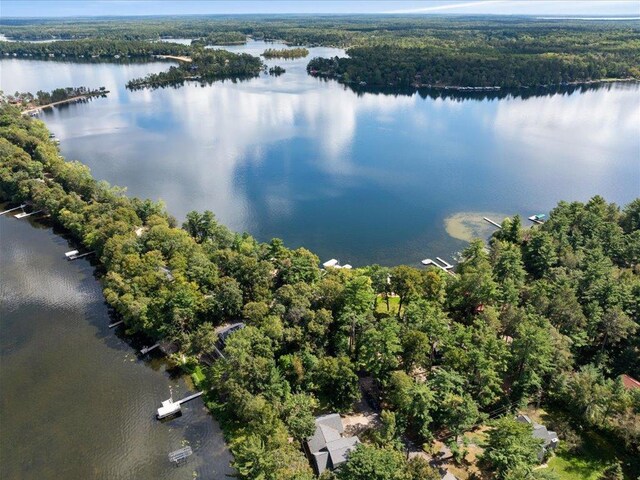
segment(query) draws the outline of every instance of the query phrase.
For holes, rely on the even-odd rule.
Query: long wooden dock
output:
[[[141,354],[145,355],[156,348],[160,346],[160,343],[157,343],[151,346],[142,348],[140,352]]]
[[[497,227],[501,229],[502,227],[501,225],[491,219],[487,217],[483,217],[484,220]]]
[[[20,209],[22,209],[27,206],[26,204],[22,204],[22,205],[6,210],[2,212],[0,212],[0,215],[3,215],[10,212]]]
[[[199,397],[203,395],[203,393],[205,392],[201,391],[174,402],[175,403],[180,404],[180,405],[187,402]]]

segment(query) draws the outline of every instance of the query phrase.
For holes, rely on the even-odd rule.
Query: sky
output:
[[[0,0],[0,19],[11,17],[50,17],[124,15],[177,15],[212,14],[271,14],[290,13],[309,14],[313,13],[336,14],[364,13],[425,14],[493,14],[555,16],[605,16],[609,17],[626,16],[640,17],[640,0],[421,0],[368,0],[234,0],[39,0]]]

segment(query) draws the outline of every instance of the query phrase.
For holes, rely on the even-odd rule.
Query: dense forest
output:
[[[262,56],[268,59],[277,58],[289,59],[300,58],[304,58],[309,54],[309,50],[305,48],[299,47],[298,48],[282,49],[266,49],[262,54]]]
[[[263,67],[262,61],[257,57],[247,54],[236,54],[225,50],[193,48],[189,62],[183,60],[177,67],[173,66],[167,71],[148,75],[142,78],[130,80],[127,84],[127,88],[134,89],[149,87],[155,88],[170,85],[180,85],[186,80],[196,80],[207,82],[223,79],[237,79],[248,78],[258,75]]]
[[[159,42],[137,41],[114,39],[88,39],[86,40],[75,40],[44,43],[18,42],[0,42],[0,55],[8,56],[49,57],[57,58],[64,57],[73,59],[82,58],[123,58],[127,57],[136,58],[150,58],[154,55],[190,55],[191,48],[186,45],[167,42]]]
[[[437,50],[431,47],[404,47],[393,45],[353,47],[347,51],[349,58],[314,58],[308,64],[307,71],[314,75],[337,79],[346,84],[354,83],[378,86],[419,87],[432,87],[507,88],[553,86],[610,79],[640,79],[640,71],[637,60],[630,61],[614,56],[561,54],[551,53],[536,54],[482,53]]]
[[[532,18],[459,17],[335,16],[304,17],[270,16],[216,16],[192,18],[174,17],[147,19],[80,19],[76,22],[57,20],[5,20],[0,23],[0,32],[14,39],[54,38],[59,39],[92,39],[40,44],[0,42],[0,55],[85,57],[144,56],[156,54],[187,55],[190,47],[170,43],[140,41],[171,37],[193,38],[193,46],[245,43],[247,36],[267,40],[280,40],[292,45],[348,47],[349,58],[315,58],[307,65],[310,73],[352,85],[366,85],[398,88],[433,87],[485,88],[553,86],[610,79],[640,79],[640,28],[636,22],[622,22],[563,20],[543,20]],[[304,49],[291,49],[283,52],[279,57],[296,54]],[[275,55],[276,50],[268,49],[264,54]]]
[[[451,450],[460,451],[459,436],[484,425],[490,429],[478,465],[484,475],[499,479],[557,479],[550,469],[535,469],[540,441],[531,436],[531,426],[513,421],[513,412],[531,402],[562,413],[562,420],[551,425],[567,445],[579,452],[584,434],[595,432],[617,445],[622,463],[611,466],[614,473],[623,467],[630,479],[640,472],[640,390],[625,389],[619,378],[622,373],[640,378],[640,263],[640,198],[621,208],[597,196],[586,202],[559,202],[545,224],[524,229],[518,217],[506,219],[487,245],[479,240],[469,244],[452,276],[439,270],[371,265],[351,270],[319,267],[319,258],[305,248],[288,249],[279,238],[262,244],[249,235],[232,233],[209,212],[190,212],[180,229],[161,203],[126,197],[121,189],[94,179],[86,165],[63,160],[43,123],[22,115],[16,107],[0,106],[0,201],[31,201],[81,245],[97,253],[106,301],[125,323],[128,332],[176,342],[181,352],[172,358],[186,369],[199,370],[209,407],[223,423],[240,479],[301,480],[314,478],[299,443],[314,431],[314,416],[323,412],[351,412],[363,395],[380,411],[380,424],[361,435],[363,442],[336,473],[324,474],[323,479],[420,480],[440,477],[420,456],[407,460],[403,450],[411,442],[429,452],[436,440],[449,443]],[[223,357],[204,368],[197,359],[215,349],[216,326],[237,321],[247,325],[226,338]]]
[[[637,55],[639,26],[636,21],[589,21],[565,19],[550,20],[531,17],[462,16],[332,15],[298,16],[241,15],[221,15],[217,16],[164,17],[144,18],[139,17],[54,19],[0,19],[0,33],[14,40],[101,38],[131,40],[154,40],[162,38],[203,38],[209,35],[228,35],[240,41],[240,34],[269,41],[280,40],[292,45],[352,47],[382,41],[417,46],[431,45],[445,47],[457,43],[473,47],[485,45],[489,48],[505,47],[519,49],[521,53],[530,53],[587,51],[592,47],[607,53],[612,49]]]
[[[210,33],[203,37],[192,40],[192,45],[208,46],[223,45],[241,45],[246,43],[247,35],[242,33],[233,31],[226,32],[216,32]]]

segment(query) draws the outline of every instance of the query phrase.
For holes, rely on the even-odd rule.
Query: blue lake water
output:
[[[168,68],[168,63],[113,65],[6,59],[0,60],[0,86],[5,92],[48,90],[62,86],[106,86],[111,92],[107,98],[61,107],[40,115],[60,139],[64,156],[87,163],[96,177],[127,188],[130,194],[164,200],[170,212],[181,220],[188,211],[210,209],[231,229],[250,232],[262,241],[279,236],[291,247],[306,246],[325,260],[332,257],[351,263],[414,264],[428,256],[450,257],[465,245],[464,237],[489,234],[490,227],[482,223],[481,216],[529,215],[548,211],[560,200],[586,200],[596,194],[623,205],[640,195],[640,85],[616,83],[599,88],[521,98],[434,98],[416,93],[408,95],[356,92],[333,81],[320,80],[305,74],[306,59],[268,61],[288,70],[280,77],[265,75],[244,82],[190,83],[182,87],[130,92],[123,87],[128,79]],[[226,48],[256,54],[280,44],[255,42]],[[345,55],[340,49],[312,48],[310,56]]]

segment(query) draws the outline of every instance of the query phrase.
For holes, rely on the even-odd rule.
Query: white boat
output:
[[[74,257],[79,254],[79,251],[77,250],[71,250],[73,251],[66,252],[65,255],[67,259],[72,259],[70,258]]]
[[[176,414],[181,412],[181,404],[178,402],[174,402],[172,398],[169,399],[162,402],[162,406],[157,410],[157,418],[162,419]]]

